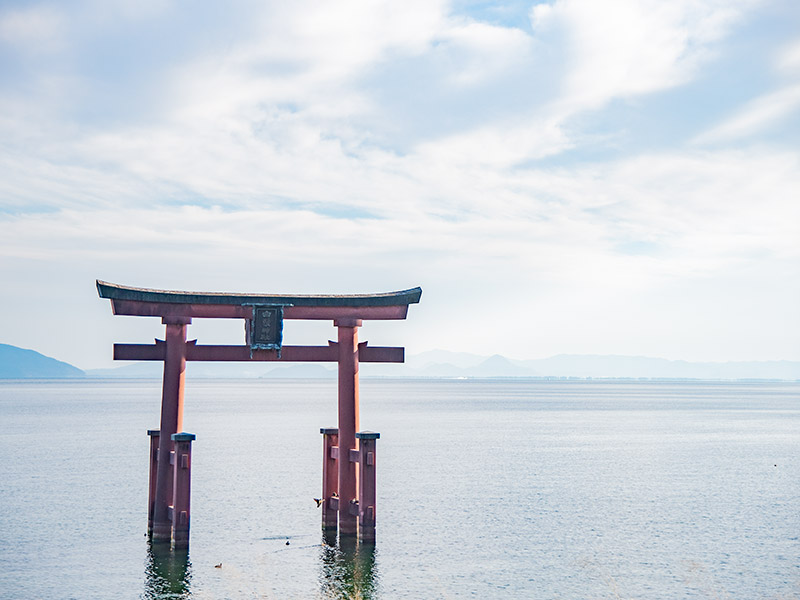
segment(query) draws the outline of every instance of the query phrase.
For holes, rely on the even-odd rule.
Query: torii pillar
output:
[[[356,434],[359,428],[359,394],[358,327],[362,324],[361,320],[351,319],[341,319],[334,322],[338,330],[338,434],[339,456],[338,465],[339,485],[339,532],[344,535],[357,535],[358,511],[358,483],[357,479],[358,449]]]
[[[169,508],[172,503],[174,473],[170,458],[174,445],[172,436],[182,430],[186,360],[186,335],[187,325],[191,323],[191,318],[179,317],[163,317],[162,321],[166,326],[165,342],[166,344],[164,366],[158,456],[165,459],[157,461],[156,482],[154,494],[152,536],[154,542],[170,542],[172,538],[173,520],[169,513]]]

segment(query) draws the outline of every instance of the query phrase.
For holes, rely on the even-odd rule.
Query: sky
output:
[[[113,342],[147,343],[164,334],[159,319],[112,316],[109,303],[96,297],[95,280],[162,289],[278,293],[370,293],[422,286],[422,300],[403,322],[366,322],[360,337],[378,345],[404,345],[412,355],[432,348],[533,359],[562,353],[639,355],[696,361],[800,359],[800,4],[793,0],[556,0],[552,2],[394,1],[281,2],[178,0],[93,0],[39,3],[0,1],[0,342],[33,349],[83,368],[110,367]],[[201,343],[243,343],[241,322],[195,321],[188,333]],[[336,334],[331,323],[286,322],[284,343],[324,344]]]

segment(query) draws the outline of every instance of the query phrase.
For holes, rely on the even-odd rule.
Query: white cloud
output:
[[[435,51],[440,52],[445,45],[450,61],[446,80],[457,85],[474,85],[499,76],[504,72],[523,62],[530,60],[532,51],[532,39],[521,30],[507,27],[500,27],[478,22],[467,21],[455,24],[440,32],[437,37],[438,45]]]
[[[487,166],[468,173],[452,164],[424,165],[411,158],[389,160],[369,177],[369,194],[382,211],[407,199],[415,210],[395,210],[390,218],[370,219],[327,216],[311,210],[266,205],[232,210],[215,207],[122,204],[95,208],[78,206],[52,213],[0,217],[0,263],[4,274],[16,267],[37,273],[46,265],[59,265],[59,276],[91,299],[91,277],[155,287],[255,291],[377,291],[415,285],[425,288],[424,306],[398,331],[392,343],[412,343],[419,349],[446,344],[480,352],[482,343],[521,357],[567,351],[624,352],[634,346],[643,353],[718,358],[759,356],[750,341],[734,339],[738,324],[723,325],[733,313],[751,314],[751,304],[774,296],[773,311],[758,317],[766,331],[784,323],[794,292],[784,286],[800,257],[800,204],[800,156],[794,152],[761,151],[653,155],[569,169],[499,171]],[[468,336],[459,325],[492,306],[503,308],[492,315],[491,340]],[[324,174],[307,193],[320,194],[335,187]],[[359,178],[335,194],[342,200],[364,183]],[[97,347],[107,348],[104,331],[87,334]],[[770,356],[790,356],[787,344],[769,347]],[[692,342],[684,353],[675,335]],[[390,189],[405,180],[402,191]],[[714,312],[714,303],[729,308]],[[595,348],[591,339],[606,340]],[[716,336],[702,337],[712,327]],[[536,351],[526,340],[537,340]]]
[[[713,50],[712,44],[722,38],[736,21],[757,2],[750,0],[735,2],[716,0],[701,2],[686,0],[663,2],[656,0],[615,0],[608,2],[596,2],[592,0],[558,0],[554,5],[534,5],[531,14],[534,32],[546,39],[563,39],[566,43],[568,72],[564,84],[562,103],[566,102],[573,110],[596,109],[614,98],[650,93],[685,83],[695,74],[697,68]]]
[[[772,65],[784,81],[778,89],[764,93],[746,103],[733,114],[721,122],[696,136],[693,141],[697,144],[728,143],[755,136],[764,136],[800,109],[800,79],[800,42],[795,41],[785,45],[777,52]]]
[[[455,164],[467,167],[471,165],[489,165],[497,167],[508,167],[520,162],[546,157],[560,152],[570,147],[572,143],[562,129],[557,118],[518,118],[497,122],[470,131],[419,144],[415,150],[421,160]]]
[[[519,30],[506,30],[508,48],[520,48],[504,59],[510,64],[526,50],[526,66],[540,77],[554,89],[541,100],[505,117],[490,116],[469,130],[421,141],[414,150],[429,161],[451,160],[461,164],[490,164],[506,167],[558,154],[578,145],[580,133],[568,127],[569,122],[583,111],[600,109],[616,98],[631,98],[681,85],[691,80],[716,51],[716,45],[757,2],[753,0],[734,2],[715,1],[700,3],[688,0],[677,2],[618,0],[603,3],[586,0],[560,0],[556,3],[535,5],[531,11],[533,39],[512,38],[510,31],[523,35]],[[560,70],[562,75],[554,77],[551,73]]]
[[[117,20],[121,18],[128,20],[152,19],[164,14],[173,6],[177,4],[174,0],[85,0],[86,12],[94,19],[99,21]]]
[[[777,58],[776,63],[778,70],[790,74],[800,74],[800,40],[797,40],[782,48]]]
[[[751,315],[748,305],[778,290],[798,261],[800,161],[796,152],[763,145],[735,151],[625,148],[616,158],[583,152],[584,133],[574,117],[618,98],[630,98],[677,86],[696,76],[752,3],[559,2],[533,9],[534,34],[449,15],[444,3],[279,3],[253,12],[242,34],[222,36],[197,53],[174,59],[139,81],[156,97],[152,111],[98,121],[68,112],[64,91],[82,80],[86,99],[109,83],[98,75],[43,69],[20,97],[0,96],[0,274],[6,274],[5,307],[15,289],[56,279],[82,302],[93,277],[152,286],[262,291],[373,291],[420,284],[425,288],[424,309],[408,323],[409,338],[424,346],[448,344],[482,352],[486,346],[461,325],[492,307],[503,306],[491,328],[493,349],[524,356],[531,351],[525,338],[541,340],[541,352],[580,351],[581,336],[610,340],[605,351],[625,352],[623,346],[670,347],[669,322],[699,351],[714,355],[704,332],[725,329],[717,314],[693,314],[687,298],[706,285],[700,304],[708,309],[716,302]],[[748,135],[794,110],[797,89],[789,87],[748,107],[733,135]],[[170,6],[155,1],[145,13],[129,15],[141,28],[171,16]],[[18,332],[23,337],[40,307],[26,307]],[[739,278],[754,290],[731,299],[725,295]],[[784,304],[767,317],[773,324],[794,314]],[[428,120],[400,120],[404,109],[434,115]],[[741,353],[756,346],[722,332]],[[435,119],[447,120],[463,99],[462,113],[440,129]],[[780,55],[787,70],[794,62],[791,46]],[[132,82],[113,80],[123,94],[134,91]],[[646,341],[641,341],[648,322],[660,322]],[[402,145],[392,143],[395,130],[408,137]],[[563,160],[555,156],[568,148],[576,151]],[[639,315],[635,326],[624,325],[631,314]],[[669,309],[671,296],[684,312]],[[728,282],[717,291],[710,282]],[[774,352],[764,343],[758,353]]]
[[[35,54],[58,50],[62,44],[61,36],[65,25],[63,15],[51,7],[41,6],[37,6],[19,10],[10,10],[0,13],[0,41],[12,44],[26,52]]]
[[[223,64],[250,80],[268,80],[272,83],[293,82],[312,87],[335,83],[342,84],[368,67],[397,54],[420,54],[426,50],[430,42],[442,27],[444,19],[442,2],[415,1],[403,3],[402,7],[389,1],[365,3],[350,0],[345,2],[329,3],[312,1],[274,4],[260,13],[255,19],[259,22],[258,35],[236,44],[222,57],[210,56],[208,64],[212,66]]]
[[[293,260],[361,259],[369,269],[369,256],[395,255],[401,261],[404,249],[414,247],[425,257],[439,257],[452,265],[485,265],[494,269],[535,268],[569,277],[586,275],[586,261],[638,261],[616,248],[621,242],[647,242],[657,248],[654,275],[670,277],[676,274],[703,276],[715,268],[729,268],[768,254],[785,259],[800,259],[800,208],[794,200],[800,192],[800,157],[795,153],[762,152],[757,156],[742,151],[685,155],[658,154],[567,170],[525,170],[503,173],[486,166],[469,175],[453,164],[426,165],[412,158],[374,167],[367,178],[339,179],[336,190],[330,173],[319,172],[306,183],[305,197],[324,197],[327,189],[347,211],[363,203],[360,198],[347,202],[365,184],[379,218],[326,216],[309,208],[263,203],[231,209],[194,206],[165,207],[156,203],[132,202],[144,189],[130,194],[121,202],[93,207],[77,205],[58,212],[4,219],[3,255],[46,257],[56,243],[73,249],[76,258],[84,258],[104,245],[108,254],[118,247],[124,253],[144,239],[157,256],[167,244],[179,243],[195,249],[208,248],[221,258],[239,255],[275,254],[297,240],[305,240],[292,253]],[[217,172],[215,185],[222,187],[225,179],[249,179],[250,172]],[[165,189],[153,183],[152,194],[163,197]],[[69,180],[61,183],[68,190],[80,183]],[[93,174],[86,172],[83,182],[88,184]]]
[[[696,137],[694,142],[700,144],[727,142],[764,133],[768,129],[800,109],[800,84],[795,84],[760,97],[748,103],[736,114],[709,130]]]

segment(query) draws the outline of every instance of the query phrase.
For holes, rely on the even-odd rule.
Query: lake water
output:
[[[377,541],[375,548],[325,545],[320,533],[320,512],[311,498],[321,495],[321,428],[336,425],[336,381],[259,380],[187,381],[184,430],[198,435],[193,447],[191,548],[189,554],[150,552],[146,536],[148,429],[159,427],[160,381],[6,381],[0,385],[0,599],[284,599],[329,598],[398,599],[512,598],[549,599],[800,599],[800,383],[483,380],[362,380],[361,428],[379,431]]]

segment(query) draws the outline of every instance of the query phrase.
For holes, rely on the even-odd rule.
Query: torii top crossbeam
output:
[[[279,295],[191,292],[149,289],[118,285],[97,280],[97,287],[100,297],[110,299],[114,315],[149,316],[162,317],[165,324],[189,324],[192,318],[236,318],[245,320],[246,345],[238,346],[200,345],[190,342],[187,347],[185,359],[189,361],[312,361],[335,362],[339,359],[334,344],[323,346],[282,346],[282,320],[332,320],[338,325],[361,326],[360,320],[401,320],[406,318],[409,304],[419,302],[422,291],[419,287],[401,291],[366,295]],[[114,344],[114,360],[164,360],[164,344],[157,341],[155,345]],[[403,362],[403,348],[368,347],[363,343],[359,349],[359,362]]]
[[[378,319],[405,319],[409,304],[418,303],[422,292],[420,287],[394,292],[359,295],[289,295],[238,293],[169,291],[118,285],[98,280],[97,287],[100,297],[110,299],[114,313],[119,315],[154,316],[176,316],[218,318],[251,318],[253,306],[280,306],[284,308],[284,319],[334,319],[343,318]]]

